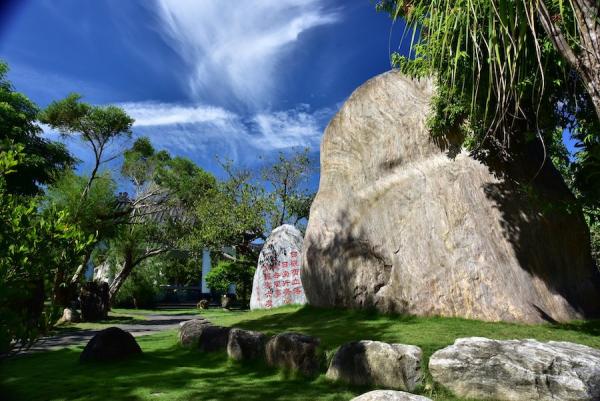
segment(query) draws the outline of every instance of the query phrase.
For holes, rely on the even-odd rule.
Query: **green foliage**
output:
[[[53,182],[57,175],[74,164],[74,160],[62,143],[45,140],[41,137],[42,129],[35,123],[38,110],[36,105],[24,95],[15,91],[11,84],[6,78],[8,66],[0,61],[0,152],[7,151],[8,143],[18,144],[22,145],[22,152],[25,156],[21,161],[14,172],[8,176],[4,177],[5,183],[5,190],[11,193],[26,195],[33,195],[41,193],[43,187]]]
[[[271,229],[286,223],[295,225],[303,219],[308,220],[310,207],[315,195],[306,189],[306,184],[312,170],[312,166],[308,153],[308,147],[302,151],[298,151],[289,156],[280,151],[277,161],[273,164],[264,168],[262,172],[262,177],[266,184],[272,188],[268,198],[270,205],[268,212]]]
[[[119,218],[115,216],[117,204],[116,185],[109,172],[101,173],[91,186],[85,202],[81,202],[81,195],[90,177],[76,175],[72,170],[64,174],[52,185],[48,189],[46,193],[46,205],[67,211],[73,224],[77,225],[86,233],[95,235],[100,241],[111,237],[116,231]]]
[[[11,149],[5,144],[5,150],[0,153],[0,356],[7,355],[12,349],[30,346],[57,318],[53,303],[44,303],[50,297],[53,286],[57,284],[57,278],[64,266],[74,265],[87,245],[93,240],[71,223],[67,212],[49,208],[40,214],[39,201],[10,193],[6,190],[5,177],[18,171],[19,164],[23,157],[23,145],[19,145]]]
[[[73,93],[62,100],[53,102],[43,111],[39,115],[39,120],[44,123],[58,130],[65,135],[74,134],[80,134],[85,141],[96,144],[101,147],[103,147],[112,140],[122,135],[131,136],[131,127],[134,120],[130,117],[120,108],[112,105],[106,106],[95,106],[81,102],[81,95]]]
[[[242,300],[246,300],[248,292],[251,288],[255,270],[254,263],[249,263],[243,260],[236,261],[222,260],[206,275],[206,282],[209,288],[223,294],[227,293],[228,288],[233,283],[236,287],[236,291]]]
[[[159,286],[165,282],[157,265],[148,260],[136,268],[125,282],[115,297],[114,304],[121,307],[146,308],[152,308],[156,306],[156,302],[159,294]]]

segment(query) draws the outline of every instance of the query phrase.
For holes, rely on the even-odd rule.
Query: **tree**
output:
[[[71,171],[66,173],[51,186],[49,187],[45,197],[44,207],[66,211],[68,214],[70,223],[77,226],[83,232],[95,238],[94,242],[90,243],[83,254],[82,261],[74,266],[65,266],[61,268],[62,273],[55,287],[59,291],[56,295],[62,305],[67,306],[76,292],[76,287],[82,278],[93,250],[100,242],[110,240],[117,232],[118,226],[126,221],[126,215],[118,207],[118,201],[116,193],[116,184],[108,172],[100,173],[93,182],[87,195],[85,202],[81,203],[81,195],[90,178],[83,176],[79,176]]]
[[[308,153],[308,147],[302,151],[298,151],[287,157],[283,152],[279,153],[277,162],[264,168],[262,172],[262,177],[272,189],[270,196],[271,204],[270,219],[272,229],[285,223],[296,224],[303,219],[308,219],[310,207],[314,198],[314,193],[308,191],[305,187],[311,172],[312,168],[311,162]]]
[[[84,188],[81,197],[84,201],[102,163],[109,161],[105,158],[105,152],[111,143],[118,138],[131,136],[131,130],[134,120],[121,108],[114,106],[94,106],[80,101],[81,96],[77,94],[71,94],[63,100],[52,102],[39,116],[39,120],[53,128],[58,130],[64,135],[79,134],[82,140],[86,142],[92,150],[94,155],[94,164],[87,183]]]
[[[110,287],[111,302],[135,267],[146,260],[173,250],[183,248],[188,244],[185,233],[191,231],[195,221],[190,211],[194,202],[207,196],[216,184],[216,179],[187,159],[177,157],[172,159],[165,151],[156,152],[150,143],[146,138],[139,138],[126,153],[121,173],[129,179],[134,188],[134,196],[123,198],[123,206],[128,212],[128,220],[112,243],[120,256],[121,264]]]
[[[50,290],[59,279],[63,266],[70,266],[78,259],[85,248],[93,239],[87,236],[71,223],[67,212],[54,209],[48,209],[41,212],[38,200],[13,194],[6,190],[5,177],[17,172],[19,164],[24,158],[23,145],[13,146],[6,144],[0,154],[0,357],[8,355],[12,350],[29,346],[57,320],[57,306]]]
[[[226,293],[230,285],[234,284],[241,300],[247,301],[249,292],[252,286],[253,278],[255,271],[255,262],[242,259],[234,261],[228,260],[222,260],[207,274],[206,281],[207,285],[212,289],[223,294]]]
[[[5,177],[5,190],[11,193],[31,196],[40,194],[44,186],[52,183],[59,174],[73,166],[74,160],[63,144],[41,138],[42,130],[36,123],[36,117],[38,113],[38,107],[24,95],[15,91],[11,84],[6,78],[8,66],[0,61],[0,152],[5,151],[9,143],[22,145],[22,153],[25,155],[13,172]]]

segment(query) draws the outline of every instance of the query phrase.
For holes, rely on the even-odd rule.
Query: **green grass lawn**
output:
[[[181,349],[177,345],[177,332],[170,332],[137,338],[144,352],[142,357],[129,361],[110,364],[80,365],[78,359],[81,347],[21,356],[3,362],[0,366],[0,400],[88,400],[92,401],[119,400],[244,400],[250,401],[275,400],[349,400],[356,395],[369,390],[328,382],[323,375],[311,380],[294,377],[285,377],[283,373],[259,364],[239,364],[228,360],[225,353],[209,354]],[[214,323],[264,331],[271,334],[287,331],[295,331],[318,336],[322,341],[322,349],[329,353],[344,342],[362,339],[368,339],[419,345],[423,349],[425,370],[429,356],[436,350],[450,344],[458,337],[481,336],[500,339],[529,338],[570,341],[600,348],[600,322],[578,322],[561,325],[523,325],[443,318],[424,318],[383,315],[361,311],[288,307],[270,311],[236,312],[209,310],[201,313]],[[459,401],[433,384],[426,371],[426,382],[420,393],[436,400]],[[142,315],[155,313],[152,311],[136,311]],[[116,311],[127,315],[129,311]]]

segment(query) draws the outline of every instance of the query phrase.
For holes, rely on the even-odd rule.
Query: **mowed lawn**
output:
[[[138,338],[144,353],[142,357],[128,361],[108,364],[82,365],[77,362],[81,347],[21,356],[0,363],[0,400],[79,400],[102,401],[127,400],[242,400],[254,401],[285,400],[348,400],[370,389],[329,382],[322,374],[313,380],[290,376],[259,363],[241,364],[228,360],[226,353],[205,353],[178,348],[176,330]],[[523,325],[485,322],[448,318],[422,318],[379,314],[360,311],[321,309],[310,307],[288,307],[267,311],[242,312],[215,310],[202,312],[212,323],[263,331],[270,334],[292,331],[313,335],[321,339],[323,352],[330,357],[336,347],[348,341],[368,339],[419,345],[424,351],[425,384],[418,392],[435,400],[455,401],[459,400],[433,384],[426,368],[429,356],[436,350],[450,344],[458,337],[480,336],[498,339],[534,338],[542,341],[551,340],[570,341],[600,348],[600,321],[592,321],[558,325]],[[142,315],[158,312],[148,311],[130,311]],[[129,311],[119,310],[122,316]]]

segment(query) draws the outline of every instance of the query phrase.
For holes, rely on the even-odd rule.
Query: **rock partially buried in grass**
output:
[[[352,401],[433,401],[430,399],[425,397],[404,392],[400,391],[386,390],[376,390],[361,395],[351,400]]]
[[[320,343],[319,339],[314,337],[295,333],[282,333],[275,336],[267,343],[266,350],[266,355],[267,363],[271,366],[280,368],[285,370],[296,371],[306,376],[314,376],[318,374],[320,365],[320,359],[317,350]]]
[[[180,323],[179,334],[179,343],[184,347],[191,348],[195,348],[198,344],[200,336],[204,328],[211,325],[209,321],[205,319],[194,319]]]
[[[227,346],[227,350],[229,357],[237,361],[263,359],[265,358],[265,349],[268,338],[264,333],[233,328],[230,332]]]
[[[97,333],[88,343],[80,355],[80,362],[90,362],[101,361],[103,362],[127,359],[142,354],[142,351],[132,334],[116,327],[110,327]]]
[[[544,343],[529,339],[501,341],[484,338],[473,337],[457,339],[454,344],[436,352],[430,357],[429,370],[435,381],[446,387],[460,397],[517,401],[539,400],[544,401],[569,400],[574,401],[600,401],[600,350],[582,345],[566,342],[551,342]]]
[[[326,377],[332,380],[340,380],[355,385],[381,386],[387,388],[413,391],[422,381],[421,363],[422,351],[419,347],[412,345],[392,344],[376,341],[363,341],[345,343],[338,350],[331,361]]]

